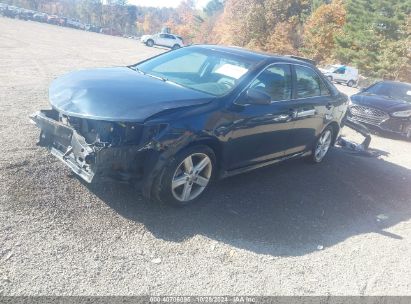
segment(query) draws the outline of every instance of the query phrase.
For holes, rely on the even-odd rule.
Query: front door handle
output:
[[[297,118],[298,116],[298,111],[294,109],[290,109],[289,112],[289,114],[285,114],[275,115],[273,119],[274,121],[279,122],[288,122],[292,120]]]
[[[316,114],[316,110],[315,109],[311,109],[309,110],[302,110],[297,112],[297,118],[301,118],[315,115]]]

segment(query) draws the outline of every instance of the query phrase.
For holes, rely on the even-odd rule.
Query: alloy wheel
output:
[[[324,158],[329,149],[331,145],[332,139],[332,132],[329,130],[325,130],[323,134],[320,137],[317,143],[317,145],[315,149],[314,156],[316,161],[319,162]]]
[[[210,181],[212,173],[212,162],[208,155],[201,153],[194,153],[185,158],[178,166],[173,176],[171,188],[172,188],[172,193],[175,199],[182,202],[186,202],[194,199],[200,195],[206,188]]]

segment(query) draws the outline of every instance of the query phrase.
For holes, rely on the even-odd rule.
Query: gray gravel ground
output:
[[[52,79],[68,71],[81,68],[130,64],[163,51],[157,48],[146,48],[137,41],[85,32],[43,24],[0,18],[0,154],[0,295],[135,295],[139,294],[204,295],[411,295],[411,175],[410,142],[375,136],[371,147],[386,151],[390,155],[376,159],[356,156],[337,148],[333,149],[324,163],[314,166],[299,160],[278,165],[221,181],[197,204],[183,209],[175,209],[151,203],[142,198],[138,191],[121,184],[85,185],[72,175],[66,167],[36,145],[38,132],[29,122],[27,116],[38,109],[48,107],[47,88]],[[348,138],[358,138],[352,131],[342,130]]]

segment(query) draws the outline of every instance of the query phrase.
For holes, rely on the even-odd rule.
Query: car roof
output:
[[[197,47],[224,52],[240,56],[248,57],[255,60],[262,61],[267,61],[271,63],[280,62],[303,65],[312,66],[309,62],[300,59],[296,59],[289,56],[279,55],[256,51],[254,51],[240,47],[233,46],[209,45],[193,45],[193,47]]]

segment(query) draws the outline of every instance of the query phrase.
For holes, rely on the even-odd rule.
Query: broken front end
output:
[[[43,110],[30,115],[30,119],[41,129],[39,145],[48,148],[52,154],[68,166],[76,174],[89,183],[94,182],[102,178],[111,177],[117,180],[130,180],[141,179],[148,164],[147,151],[159,151],[159,147],[152,138],[159,132],[157,127],[145,127],[143,123],[105,121],[74,117],[62,114],[54,110]]]

